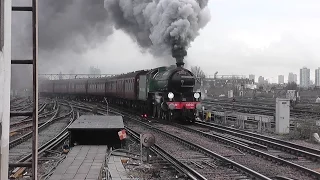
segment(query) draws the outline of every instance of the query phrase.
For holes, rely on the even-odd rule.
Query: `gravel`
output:
[[[208,149],[221,155],[226,156],[230,159],[241,164],[246,166],[251,169],[256,171],[269,177],[282,176],[293,178],[308,180],[306,179],[312,179],[311,177],[307,177],[303,174],[295,169],[281,165],[277,164],[259,157],[248,154],[243,154],[233,148],[225,146],[224,144],[216,142],[210,139],[194,133],[192,133],[182,129],[168,125],[158,124],[154,125],[165,131],[175,135],[187,141],[195,143]]]
[[[50,140],[59,133],[68,125],[70,118],[71,117],[67,117],[56,121],[41,131],[39,132],[38,141],[38,147],[40,147],[45,143]],[[20,159],[24,156],[31,152],[32,148],[32,138],[31,138],[26,141],[18,145],[11,149],[10,148],[9,157],[10,155],[9,160],[11,162],[15,162]],[[61,107],[60,111],[60,115],[66,114],[67,111],[70,111],[70,108],[65,107]]]
[[[167,162],[161,159],[161,157],[157,157],[154,153],[150,152],[151,157],[150,160],[150,164],[146,164],[140,165],[139,166],[140,160],[131,158],[129,158],[128,163],[124,164],[125,169],[129,171],[128,173],[131,177],[135,178],[144,179],[154,180],[155,179],[172,179],[181,180],[185,179],[182,174],[178,172]],[[140,144],[132,140],[128,137],[126,145],[124,148],[125,149],[129,150],[130,153],[136,154],[140,154]],[[144,154],[145,156],[145,152],[144,150]],[[136,156],[137,158],[140,156]],[[144,155],[144,159],[146,158]]]

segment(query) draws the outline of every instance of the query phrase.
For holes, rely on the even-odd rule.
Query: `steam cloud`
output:
[[[141,47],[150,49],[151,53],[157,56],[159,56],[171,54],[170,50],[171,50],[172,41],[179,39],[182,47],[188,48],[193,40],[199,35],[198,31],[206,25],[210,19],[210,13],[207,7],[208,0],[105,0],[105,7],[112,15],[113,20],[117,29],[121,29],[128,33]]]
[[[104,41],[106,37],[113,33],[112,23],[109,21],[108,14],[104,7],[104,4],[102,0],[45,0],[43,1],[39,1],[39,47],[44,50],[59,49],[70,49],[79,52],[83,52]]]
[[[181,45],[187,48],[199,33],[198,31],[205,26],[210,19],[210,14],[207,7],[208,0],[103,0],[44,0],[39,2],[39,46],[40,64],[47,58],[42,56],[43,52],[62,52],[73,51],[80,54],[106,40],[107,37],[113,33],[113,26],[117,29],[121,29],[131,36],[142,48],[150,51],[153,55],[160,56],[166,56],[171,55],[171,45],[173,40],[180,38]],[[31,58],[32,50],[32,44],[31,13],[13,12],[12,18],[12,47],[13,59],[27,59]],[[31,69],[24,66],[13,66],[12,76],[13,80],[12,85],[13,89],[18,89],[25,88],[25,84],[32,84],[31,82]],[[14,6],[28,6],[32,5],[24,0],[12,0]],[[16,81],[13,79],[21,79],[27,76],[30,80]]]
[[[46,57],[42,54],[51,54],[43,52],[59,52],[61,53],[71,51],[78,53],[82,53],[98,45],[106,39],[109,35],[113,33],[113,25],[110,20],[108,13],[104,7],[104,3],[103,0],[39,0],[39,50],[40,64],[46,63]],[[12,12],[12,59],[30,59],[32,56],[32,45],[31,12]],[[12,89],[20,89],[29,88],[32,83],[32,77],[31,68],[25,66],[17,65],[12,67]],[[19,0],[12,0],[13,6],[31,6],[31,1]],[[55,63],[55,64],[60,63],[58,59]]]

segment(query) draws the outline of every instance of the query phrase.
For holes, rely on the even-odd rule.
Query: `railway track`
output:
[[[188,166],[182,163],[177,159],[157,145],[153,145],[150,149],[156,154],[174,166],[175,169],[182,174],[186,175],[186,177],[184,178],[197,180],[200,179],[206,179],[196,171]],[[91,104],[87,104],[76,102],[72,102],[72,105],[77,109],[85,111],[92,111],[93,106]],[[125,128],[127,132],[130,136],[132,138],[139,142],[140,142],[140,138],[139,133],[138,133],[131,129],[127,127],[125,127]],[[104,109],[100,109],[97,113],[101,115],[106,115]],[[120,114],[116,112],[115,114]],[[110,113],[114,113],[113,111]]]
[[[317,171],[319,167],[319,156],[320,152],[314,149],[308,148],[291,143],[266,136],[257,134],[255,135],[263,137],[267,140],[262,143],[260,139],[252,140],[252,135],[256,133],[247,132],[247,139],[242,139],[240,135],[232,132],[233,129],[236,131],[238,129],[230,128],[229,131],[233,134],[232,138],[230,135],[222,137],[221,135],[216,137],[211,136],[210,138],[219,141],[224,141],[225,144],[230,145],[238,149],[240,149],[250,154],[261,157],[270,161],[263,162],[265,163],[259,168],[264,169],[265,164],[270,164],[271,169],[267,172],[271,176],[277,174],[277,177],[272,177],[274,178],[287,177],[296,178],[304,174],[303,179],[309,178],[313,178],[320,179],[320,175]],[[181,129],[188,130],[184,135],[188,139],[192,139],[192,135],[188,135],[188,133],[192,132],[207,136],[206,132],[199,132],[199,130],[190,128],[190,126],[185,126],[181,128],[181,126],[175,131],[178,135],[182,134]],[[291,170],[284,170],[278,169],[278,164],[286,166]],[[272,139],[275,143],[271,144],[267,144],[268,140],[270,141]],[[300,155],[300,158],[292,158],[292,155]],[[272,169],[280,170],[278,174],[272,171]],[[261,158],[257,158],[256,162],[261,161],[265,161]],[[163,128],[164,124],[160,124],[159,128]],[[254,165],[249,167],[254,168],[258,166]],[[203,122],[198,122],[195,124],[200,124]],[[198,141],[194,138],[193,141]],[[199,136],[198,139],[202,139]],[[292,148],[288,148],[288,146]]]
[[[189,167],[200,174],[203,178],[201,179],[252,179],[256,178],[261,179],[269,179],[269,178],[246,167],[242,165],[228,159],[204,147],[186,140],[176,135],[167,132],[153,126],[149,124],[136,120],[132,122],[133,118],[131,117],[129,121],[126,122],[126,126],[134,130],[138,133],[152,132],[152,134],[156,137],[157,145],[159,146],[183,164]],[[135,123],[139,121],[139,124]]]
[[[167,132],[155,127],[147,123],[140,121],[139,118],[133,115],[113,109],[112,111],[117,113],[121,113],[125,114],[126,124],[126,128],[130,131],[135,131],[137,135],[140,133],[152,131],[156,137],[157,141],[157,147],[160,147],[166,154],[170,154],[174,160],[171,160],[183,166],[186,172],[191,173],[197,173],[192,175],[189,174],[191,178],[196,179],[263,179],[271,179],[267,177],[242,165],[228,159],[208,149],[194,143],[186,140]],[[85,109],[87,105],[80,105],[75,108],[80,108]],[[103,109],[99,109],[99,111],[106,111]]]
[[[275,112],[275,107],[262,107],[250,105],[244,105],[236,103],[234,104],[230,103],[226,103],[217,101],[203,101],[203,104],[206,105],[217,105],[229,107],[246,108],[248,108],[256,110],[256,109],[263,110],[267,110],[267,112],[271,112],[268,114],[265,115],[271,115],[269,114]],[[320,112],[318,111],[312,111],[302,110],[294,109],[290,111],[292,112],[290,113],[297,114],[302,114],[306,113],[307,114],[311,114],[320,115]]]
[[[17,136],[22,134],[26,131],[30,130],[32,127],[32,118],[25,118],[21,120],[17,120],[11,123],[10,124],[10,139],[16,138]],[[44,103],[39,109],[39,125],[45,123],[40,121],[45,121],[46,117],[52,115],[56,112],[55,110],[48,112],[43,113],[44,110],[47,105],[47,103]],[[56,106],[56,103],[55,104]]]
[[[70,112],[60,117],[66,118],[67,116],[71,115],[71,119],[67,122],[70,122],[65,126],[58,128],[55,129],[57,133],[50,133],[49,135],[45,133],[41,134],[43,135],[39,137],[39,143],[40,147],[38,149],[38,153],[39,155],[47,151],[55,148],[63,142],[69,137],[69,133],[67,131],[68,126],[75,120],[75,113],[73,108],[70,104],[70,108],[71,108]],[[32,153],[24,153],[16,163],[22,163],[31,162],[32,158]],[[11,178],[16,178],[20,176],[27,168],[23,167],[24,168],[16,168],[11,171]],[[49,171],[48,173],[41,176],[39,177],[46,176],[51,173]],[[49,136],[50,137],[47,137],[43,138],[45,134]],[[56,127],[58,126],[55,123]]]
[[[250,141],[256,144],[260,144],[262,146],[266,146],[267,150],[275,151],[277,152],[273,153],[278,156],[282,156],[281,152],[292,155],[291,158],[288,155],[288,159],[290,159],[293,161],[297,160],[297,164],[298,163],[306,167],[316,169],[320,169],[320,150],[308,147],[302,146],[297,144],[282,140],[267,136],[251,132],[241,130],[234,128],[224,126],[212,123],[198,121],[194,124],[199,127],[203,127],[214,131],[226,136],[235,138],[235,137]]]
[[[205,179],[204,177],[197,172],[192,169],[179,161],[179,160],[175,158],[170,154],[157,145],[155,145],[151,147],[151,151],[152,151],[161,157],[165,160],[171,163],[180,173],[184,174],[188,177],[195,180]],[[125,128],[129,135],[138,142],[140,142],[140,137],[139,133],[136,132],[127,127]]]
[[[60,111],[63,111],[59,117],[56,117],[58,113],[58,112],[51,118],[46,122],[39,127],[39,137],[38,142],[40,147],[41,146],[45,144],[52,139],[64,129],[70,123],[70,119],[66,118],[69,116],[73,114],[73,109],[71,105],[69,108],[71,110],[67,110],[67,108],[61,108]],[[32,135],[32,131],[23,136],[10,142],[9,162],[12,163],[20,162],[24,162],[26,159],[26,155],[30,154],[31,153],[32,139],[31,140]]]
[[[196,122],[196,126],[188,126],[176,125],[173,128],[171,123],[170,125],[155,123],[149,124],[148,128],[155,129],[153,128],[161,129],[166,132],[170,132],[171,135],[176,134],[176,136],[187,141],[198,142],[206,148],[215,152],[219,151],[214,147],[230,146],[228,148],[221,148],[220,153],[230,153],[224,155],[237,162],[245,165],[259,173],[273,179],[281,179],[285,178],[300,179],[320,179],[320,174],[312,169],[316,169],[320,166],[318,162],[320,153],[314,149],[308,148],[291,143],[266,136],[256,134],[259,138],[255,140],[253,135],[256,133],[247,132],[243,135],[237,134],[239,130],[232,128],[228,129],[229,135],[223,130],[223,126],[218,125],[214,128],[217,132],[213,133],[209,131],[214,129],[213,128],[208,126],[213,126],[212,124],[208,124],[201,122]],[[198,168],[205,168],[204,163],[191,162]],[[245,156],[240,153],[236,154],[238,150],[245,152]],[[200,143],[204,138],[208,138],[205,143]],[[293,155],[299,155],[299,158],[291,158]],[[141,126],[137,126],[133,124],[133,128],[141,128]],[[269,140],[275,142],[272,144],[267,144]],[[122,113],[129,117],[128,113],[122,112]],[[266,141],[260,141],[263,137]],[[163,141],[164,144],[170,141]],[[230,147],[234,148],[232,152]],[[98,110],[102,111],[105,109],[100,109]],[[84,103],[82,107],[86,106]],[[254,159],[251,161],[247,159],[249,159]],[[209,145],[208,142],[212,142]],[[215,142],[212,141],[214,138]]]
[[[182,133],[181,129],[187,131],[183,134],[192,133],[198,134],[198,135],[212,140],[215,142],[220,142],[220,146],[224,144],[225,145],[233,147],[240,150],[248,155],[251,154],[247,159],[253,160],[246,164],[251,168],[255,169],[259,172],[264,173],[269,176],[273,174],[279,176],[283,176],[292,178],[305,179],[313,179],[311,178],[319,179],[320,175],[318,172],[314,171],[311,165],[319,167],[319,162],[306,161],[302,159],[297,159],[297,162],[289,158],[292,157],[288,152],[280,150],[277,151],[274,149],[269,148],[263,144],[255,142],[240,138],[240,136],[231,136],[221,132],[219,133],[208,131],[208,128],[205,128],[197,126],[186,126],[175,124],[177,128],[176,131],[180,130],[181,134]],[[230,157],[238,162],[236,157]],[[309,166],[302,166],[303,163]],[[238,159],[240,163],[243,160]],[[273,167],[269,170],[268,167]],[[200,139],[202,137],[197,137]]]

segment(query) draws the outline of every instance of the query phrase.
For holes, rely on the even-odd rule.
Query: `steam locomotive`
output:
[[[149,70],[142,70],[107,78],[68,79],[56,80],[44,80],[39,84],[40,95],[47,96],[66,96],[75,99],[93,99],[99,101],[103,101],[104,97],[108,98],[108,102],[116,104],[139,111],[145,116],[152,116],[168,120],[179,119],[190,122],[194,122],[196,114],[196,111],[201,109],[200,92],[194,92],[195,78],[192,72],[182,67],[170,66],[172,67],[160,67]]]
[[[187,69],[183,68],[184,63],[183,59],[187,54],[185,46],[181,44],[181,39],[172,39],[172,55],[176,60],[176,66],[164,67],[160,67],[149,70],[142,70],[107,78],[78,79],[60,80],[47,80],[40,83],[40,92],[42,95],[67,96],[80,99],[94,99],[99,101],[104,99],[106,97],[108,101],[128,108],[135,109],[147,116],[147,115],[159,118],[170,120],[178,119],[189,122],[194,122],[196,117],[197,110],[201,110],[202,106],[200,101],[201,96],[201,92],[194,92],[195,78],[192,72]]]

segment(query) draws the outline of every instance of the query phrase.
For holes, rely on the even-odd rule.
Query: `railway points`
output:
[[[269,173],[262,172],[261,168],[257,165],[253,165],[255,161],[264,164],[272,164],[272,161],[268,161],[267,155],[261,155],[266,157],[259,160],[253,160],[249,164],[247,160],[253,158],[257,152],[253,153],[248,151],[248,147],[253,149],[255,148],[265,152],[265,149],[271,148],[266,144],[257,142],[251,139],[247,139],[235,134],[231,135],[227,135],[218,131],[214,133],[208,127],[200,126],[202,123],[208,125],[210,123],[200,122],[196,121],[194,125],[184,125],[185,127],[180,127],[173,124],[163,124],[162,120],[157,121],[156,119],[149,121],[149,127],[143,127],[135,122],[133,123],[132,119],[138,119],[142,117],[133,115],[125,108],[127,110],[119,110],[112,105],[109,105],[109,113],[113,113],[121,115],[125,118],[125,123],[128,134],[131,138],[138,132],[152,132],[155,134],[158,142],[168,145],[169,141],[173,145],[164,147],[159,145],[158,155],[160,151],[166,152],[172,156],[170,157],[164,153],[161,157],[171,164],[174,168],[182,174],[195,173],[194,175],[188,174],[192,177],[199,175],[207,180],[211,178],[204,169],[209,169],[214,167],[216,177],[224,178],[237,177],[252,179],[254,177],[251,173],[255,174],[256,173],[266,178],[273,179],[278,179],[281,177],[302,177],[305,179],[311,179],[319,174],[311,170],[316,168],[318,166],[310,167],[312,166],[306,167],[305,171],[300,169],[295,172],[291,170],[281,170],[281,163],[287,164],[284,161],[278,164],[267,166],[272,168],[268,170],[264,168],[264,171],[268,171]],[[202,149],[200,152],[192,152],[190,157],[197,156],[196,160],[192,160],[192,158],[181,157],[177,159],[176,155],[172,151],[168,151],[167,147],[178,146],[173,144],[177,143],[188,144],[188,141],[197,142],[196,144],[190,144],[186,147],[193,149],[198,146],[208,150],[208,152]],[[78,111],[92,112],[93,107],[97,105],[95,101],[89,102],[70,101],[66,102],[59,102],[60,106],[69,104]],[[240,164],[234,169],[227,170],[219,166],[224,164],[225,160],[219,160],[207,155],[210,151],[216,151],[222,157],[233,160]],[[207,133],[227,139],[230,141],[224,145],[219,141],[210,139],[211,143],[210,147],[201,141],[207,141],[202,133]],[[123,158],[128,160],[127,155],[123,155],[119,158],[114,158],[117,162],[118,166],[127,167],[127,163],[123,163]],[[106,106],[98,104],[97,113],[102,115],[106,115]],[[161,130],[176,137],[170,141],[170,135],[157,135]],[[121,170],[116,176],[113,171],[112,173],[114,177],[118,177],[125,172]],[[199,130],[204,132],[194,134],[190,129]],[[179,149],[184,151],[187,155],[190,150],[180,147]],[[282,167],[287,169],[294,168],[298,168],[291,165],[286,166],[288,167]],[[279,159],[286,158],[283,156],[279,156],[272,154]],[[285,173],[273,173],[275,169]],[[296,163],[296,161],[286,159],[287,161]],[[235,144],[241,144],[243,147],[236,146]],[[241,168],[248,169],[245,171],[241,170]],[[46,114],[50,115],[50,112],[46,112]],[[216,149],[218,146],[221,151]],[[230,176],[226,176],[225,174],[230,174]],[[94,116],[98,117],[101,115],[96,115]],[[213,142],[217,141],[217,145]],[[92,171],[89,175],[93,175]],[[129,177],[127,173],[125,177]],[[71,176],[72,173],[67,173]],[[178,141],[176,138],[180,138]],[[196,139],[202,139],[200,141]],[[276,163],[278,160],[274,160]],[[105,163],[103,166],[107,166]],[[94,174],[97,175],[96,171]],[[298,149],[302,148],[296,147]],[[259,157],[254,158],[259,159]]]
[[[312,171],[312,167],[310,166],[311,169],[308,170],[308,168],[301,168],[304,169],[311,172],[312,173],[305,172],[303,173],[310,174],[308,175],[313,174],[313,177],[317,177],[319,174],[316,173],[318,172]],[[250,143],[254,144],[257,142],[252,142]],[[267,147],[264,145],[259,145],[262,146]],[[247,140],[243,140],[241,141],[245,141]],[[232,138],[231,136],[230,138]],[[280,155],[279,157],[281,157]],[[298,164],[297,166],[299,166]],[[303,169],[302,171],[304,171]],[[301,161],[302,163],[302,160]],[[313,168],[314,170],[314,167]]]
[[[39,153],[42,153],[49,149],[57,146],[67,138],[69,134],[66,134],[66,128],[71,121],[73,120],[74,116],[74,112],[72,106],[61,107],[57,106],[57,109],[52,117],[48,116],[46,121],[39,127],[39,136],[40,134],[39,143]],[[30,145],[31,147],[31,136],[32,132],[28,132],[22,136],[11,141],[10,144],[10,157],[9,155],[11,178],[17,178],[21,176],[24,172],[29,170],[21,165],[28,164],[28,162],[31,162],[31,157],[32,155]],[[71,118],[68,117],[71,116]]]
[[[212,167],[212,163],[210,163],[210,157],[209,159],[205,159],[205,155],[203,161],[206,164],[202,165],[200,164],[203,162],[195,162],[191,160],[191,167],[196,168],[198,168],[198,171],[203,173],[206,174],[203,166],[205,166],[208,168],[210,168],[210,164]],[[250,175],[251,176],[260,176],[258,172],[256,175],[254,171],[251,172],[251,170],[238,164],[239,165],[235,164],[232,163],[232,165],[236,166],[236,169],[240,169],[246,173],[244,174],[249,173]],[[185,143],[189,144],[188,146],[199,148],[202,150],[201,152],[209,153],[210,154],[216,158],[218,157],[223,159],[223,157],[219,155],[214,156],[211,151],[206,151],[206,149],[204,149],[192,143],[185,141],[181,140],[184,141],[181,143]],[[230,176],[243,177],[243,176],[247,177],[247,175],[243,175],[243,174],[233,170],[227,170],[227,173],[225,174],[230,174]],[[227,178],[227,176],[223,173],[223,168],[221,169],[218,168],[217,171],[221,171],[219,172],[223,174],[219,174],[218,172],[216,177],[222,177]],[[160,141],[164,142],[159,144],[167,144],[168,141],[171,142],[173,141],[171,140],[167,139],[169,140],[162,140]],[[125,115],[131,118],[130,119],[134,118],[135,119],[134,117],[138,117],[139,119],[139,116],[131,115]],[[181,150],[181,152],[185,152],[183,150],[186,148],[176,148]],[[143,127],[135,125],[135,128],[139,128],[141,129]],[[169,146],[164,145],[167,147],[171,147],[174,146],[173,144]],[[174,151],[169,151],[170,154],[175,153]],[[196,152],[195,157],[197,154],[201,156],[201,154],[197,153]],[[126,112],[119,112],[124,114]],[[159,139],[163,139],[165,137],[163,137]],[[261,177],[264,177],[263,174]],[[265,177],[267,180],[268,178]],[[152,128],[151,128],[151,129],[155,130]],[[180,157],[182,155],[181,153]]]

